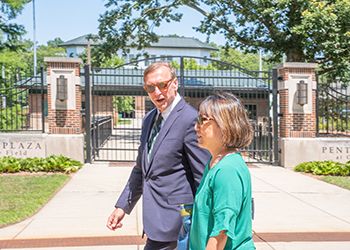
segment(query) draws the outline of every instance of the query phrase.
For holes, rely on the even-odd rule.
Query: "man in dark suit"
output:
[[[180,204],[193,203],[193,197],[200,182],[205,165],[209,159],[209,153],[198,147],[196,134],[194,130],[195,122],[198,114],[196,110],[184,101],[178,93],[178,82],[175,71],[170,64],[163,62],[156,62],[148,67],[144,73],[144,88],[156,108],[147,113],[143,121],[140,145],[136,162],[126,186],[119,198],[112,213],[108,219],[107,228],[114,230],[122,226],[121,222],[126,214],[130,214],[139,198],[143,194],[143,221],[144,231],[147,236],[146,249],[175,249],[181,225]]]

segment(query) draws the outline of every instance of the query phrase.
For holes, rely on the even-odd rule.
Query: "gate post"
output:
[[[180,81],[180,95],[184,97],[185,95],[185,87],[184,78],[185,80],[184,75],[184,58],[182,55],[180,58],[180,77],[179,75]]]
[[[92,152],[91,135],[92,137],[91,128],[91,92],[90,71],[90,65],[85,65],[84,68],[85,88],[85,131],[86,151],[86,162],[88,163],[92,163]]]
[[[272,92],[273,114],[272,119],[273,117],[273,127],[272,125],[273,131],[273,161],[274,165],[278,165],[280,160],[279,156],[278,133],[278,99],[278,74],[277,69],[273,69],[272,72]]]
[[[48,95],[48,109],[49,131],[50,134],[82,134],[81,96],[82,98],[80,82],[80,69],[81,59],[71,58],[45,58],[45,62],[47,63],[48,89],[47,93]]]
[[[84,140],[83,136],[81,107],[82,105],[82,96],[80,80],[80,64],[82,63],[81,59],[73,58],[49,57],[44,59],[44,61],[47,65],[47,89],[48,111],[48,124],[49,142],[47,148],[47,154],[62,154],[84,162]]]
[[[41,106],[42,120],[41,118],[42,124],[42,133],[45,133],[45,102],[44,85],[44,70],[43,66],[41,66],[40,71],[41,88]]]
[[[279,93],[280,119],[279,127],[281,155],[281,166],[290,166],[289,162],[294,158],[293,154],[303,154],[303,152],[297,152],[293,150],[295,148],[292,143],[304,143],[299,138],[316,137],[316,91],[317,87],[315,71],[317,64],[313,63],[299,63],[290,62],[282,64],[278,68],[278,89]]]

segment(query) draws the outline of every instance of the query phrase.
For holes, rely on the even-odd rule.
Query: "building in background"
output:
[[[125,62],[129,62],[135,60],[138,54],[142,54],[147,53],[150,59],[143,62],[143,65],[138,65],[146,67],[154,61],[150,58],[159,57],[164,57],[168,61],[172,61],[174,57],[182,56],[186,55],[188,57],[200,57],[205,59],[203,60],[199,60],[196,62],[202,65],[206,65],[206,61],[205,58],[211,58],[211,53],[218,50],[218,49],[195,38],[187,37],[165,36],[160,36],[159,41],[151,44],[150,47],[145,48],[141,51],[134,48],[130,48],[130,51],[125,59]],[[67,57],[78,57],[85,52],[88,45],[88,35],[84,35],[67,41],[59,46],[66,48]],[[94,46],[100,42],[91,40],[89,45]]]

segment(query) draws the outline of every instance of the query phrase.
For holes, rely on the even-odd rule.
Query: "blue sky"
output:
[[[35,0],[36,10],[36,39],[39,44],[46,44],[47,41],[59,37],[64,41],[72,39],[82,35],[92,33],[97,35],[98,29],[98,17],[105,12],[104,0]],[[195,32],[192,27],[199,24],[202,16],[189,8],[183,8],[180,10],[184,13],[183,20],[179,23],[175,23],[171,24],[165,23],[156,31],[161,35],[175,34],[182,36],[195,37],[203,41],[206,41],[206,36],[202,34]],[[21,14],[17,18],[15,22],[24,25],[27,33],[24,37],[33,41],[33,14],[32,3],[28,3],[25,7]],[[224,44],[224,38],[219,35],[211,37],[211,41],[221,45]]]

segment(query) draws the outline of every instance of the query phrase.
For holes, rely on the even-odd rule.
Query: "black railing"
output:
[[[345,85],[328,83],[323,85],[321,81],[318,84],[317,111],[317,136],[350,136],[350,88]]]
[[[45,132],[45,118],[47,111],[47,105],[44,99],[44,94],[43,73],[43,68],[38,76],[24,76],[19,73],[15,73],[13,77],[0,77],[0,132],[23,131],[38,131]]]
[[[257,161],[266,162],[272,162],[273,156],[273,152],[271,151],[272,145],[272,133],[273,133],[270,120],[263,124],[261,122],[260,124],[252,123],[254,134],[252,143],[246,148],[240,151],[244,152],[242,153],[246,152],[246,155],[248,155],[250,159],[253,159]]]
[[[94,157],[99,155],[99,150],[107,141],[112,134],[112,119],[111,115],[106,117],[94,117],[96,118],[92,121],[91,128],[91,133],[92,143],[94,150],[93,155],[94,153]]]

